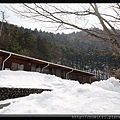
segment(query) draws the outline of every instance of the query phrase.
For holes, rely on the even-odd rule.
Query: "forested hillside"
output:
[[[19,27],[15,25],[4,23],[2,29],[2,33],[0,37],[0,49],[9,51],[28,56],[33,57],[44,60],[72,67],[94,73],[96,74],[98,78],[103,79],[105,79],[110,76],[111,72],[113,72],[113,69],[116,69],[120,67],[120,59],[119,55],[116,50],[115,50],[111,44],[98,39],[94,38],[82,31],[78,32],[74,32],[70,34],[63,34],[65,33],[59,34],[60,33],[55,34],[50,32],[46,32],[41,30],[34,29],[34,30],[23,28],[25,27]],[[93,28],[91,29],[98,31],[99,34],[99,29]],[[1,21],[0,24],[1,26]]]

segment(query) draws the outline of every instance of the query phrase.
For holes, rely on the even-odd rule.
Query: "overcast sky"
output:
[[[28,20],[23,19],[19,17],[14,13],[6,8],[7,6],[9,9],[10,5],[14,5],[9,3],[6,4],[0,3],[0,11],[5,11],[5,18],[7,21],[7,22],[12,24],[17,25],[20,27],[23,26],[25,28],[29,28],[33,30],[36,28],[39,30],[42,29],[40,30],[45,31],[43,30],[51,32],[51,31],[48,30],[50,29],[44,29],[46,28],[42,27],[43,23],[40,23],[39,21],[39,23]],[[62,31],[58,31],[55,33],[59,32],[60,33],[64,32],[65,33],[70,33],[74,31],[72,30],[66,30]],[[97,20],[95,17],[94,19],[92,15],[91,21],[92,19],[91,25],[91,27],[93,22],[94,24]],[[14,3],[15,8],[16,7],[19,7],[18,4]],[[0,22],[2,19],[2,15],[0,12]],[[49,26],[51,24],[49,23],[47,24],[43,25],[45,26]],[[73,4],[69,3],[71,4],[67,3],[70,5],[74,4],[72,3]],[[102,5],[103,6],[104,6],[103,2]],[[79,24],[81,24],[80,22]]]
[[[25,28],[31,28],[33,31],[36,27],[39,31],[40,28],[38,23],[27,21],[23,19],[22,19],[14,13],[6,8],[5,6],[9,7],[9,6],[13,4],[0,4],[0,11],[5,11],[5,18],[9,24],[10,23],[16,25],[20,26],[19,27],[23,26]],[[0,19],[1,21],[2,17],[1,15],[2,15],[0,12]]]

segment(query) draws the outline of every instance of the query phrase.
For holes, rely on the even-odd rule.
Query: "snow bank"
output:
[[[17,88],[15,87],[20,88],[43,88],[54,89],[54,87],[56,88],[59,84],[59,88],[61,83],[61,85],[63,84],[61,80],[61,78],[57,77],[54,75],[48,75],[36,72],[19,71],[14,71],[6,70],[2,70],[4,71],[0,71],[0,87],[13,87]]]
[[[9,106],[5,107],[2,109],[0,109],[0,114],[93,114],[119,114],[120,112],[120,101],[119,103],[120,98],[120,94],[119,90],[120,90],[119,84],[119,80],[116,79],[112,77],[107,80],[99,81],[95,82],[91,84],[79,84],[79,82],[70,80],[66,80],[55,76],[53,75],[49,75],[38,73],[33,72],[17,71],[0,71],[0,86],[19,87],[39,87],[37,88],[46,87],[51,88],[54,90],[50,92],[46,91],[39,94],[30,94],[29,96],[13,99],[8,100],[0,101],[1,104],[10,102],[11,103]]]
[[[119,92],[120,94],[120,80],[118,79],[114,79],[116,78],[112,77],[106,80],[96,81],[91,84],[92,86],[96,86],[107,90],[112,91]]]

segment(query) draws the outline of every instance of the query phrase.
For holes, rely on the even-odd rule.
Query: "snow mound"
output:
[[[17,88],[37,88],[48,89],[52,89],[52,90],[65,88],[70,89],[68,88],[73,87],[80,84],[78,83],[80,82],[74,81],[63,79],[54,75],[40,73],[36,72],[26,71],[15,71],[7,70],[4,70],[0,71],[0,87]],[[68,83],[72,82],[71,83],[71,84]]]
[[[0,114],[40,114],[71,114],[119,114],[120,112],[120,101],[119,103],[120,97],[120,87],[119,80],[112,77],[106,80],[97,81],[92,83],[93,84],[84,83],[86,84],[81,84],[77,81],[63,79],[54,75],[45,74],[33,72],[19,71],[9,71],[3,70],[5,71],[0,71],[0,86],[7,87],[26,87],[43,88],[48,87],[46,88],[51,88],[54,90],[50,91],[45,91],[40,94],[31,94],[28,96],[23,97],[19,98],[11,99],[0,101],[0,104],[7,103],[12,103],[8,106],[2,108],[4,109],[0,109]]]
[[[101,87],[102,88],[110,91],[119,92],[120,94],[120,80],[118,79],[113,78],[115,77],[110,77],[110,78],[106,80],[96,81],[91,84],[93,86]]]

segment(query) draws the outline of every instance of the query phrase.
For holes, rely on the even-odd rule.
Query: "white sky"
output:
[[[97,81],[92,83],[93,84],[79,84],[79,82],[60,78],[53,75],[38,73],[36,72],[18,71],[2,70],[4,71],[0,71],[0,87],[31,88],[48,88],[53,90],[51,91],[45,91],[40,94],[30,94],[29,96],[11,99],[3,100],[0,101],[0,104],[11,103],[9,106],[5,107],[2,108],[4,109],[0,109],[0,115],[8,114],[18,115],[22,114],[22,115],[26,114],[27,115],[31,114],[44,115],[55,115],[55,114],[59,115],[70,114],[70,115],[75,114],[81,115],[82,114],[93,114],[91,115],[100,114],[119,115],[120,113],[120,80],[116,79],[112,77],[106,80]]]
[[[31,28],[33,30],[36,28],[38,28],[38,31],[39,29],[38,25],[39,27],[39,24],[33,22],[27,21],[23,19],[22,19],[19,17],[14,13],[6,8],[7,7],[9,7],[9,5],[14,5],[12,4],[0,4],[0,11],[5,11],[5,14],[7,22],[12,24],[17,25],[20,27],[23,26],[25,28]],[[1,17],[0,19],[1,21]]]
[[[14,3],[15,4],[5,3],[7,4],[0,3],[0,11],[5,11],[6,15],[5,13],[6,19],[8,22],[9,23],[16,25],[20,26],[19,27],[23,26],[25,28],[31,28],[33,31],[36,27],[39,31],[41,29],[43,32],[44,30],[47,31],[51,30],[51,27],[50,29],[46,29],[42,26],[48,26],[46,27],[51,26],[53,26],[49,23],[45,23],[45,24],[38,22],[40,23],[36,23],[27,19],[27,20],[21,18],[17,16],[17,15],[6,8],[5,7],[5,6],[9,7],[11,5],[15,5],[13,6],[18,7],[18,4]],[[96,18],[92,16],[92,17],[88,19],[91,21],[88,27],[95,27],[93,26],[97,24],[97,28],[98,26],[98,22]],[[84,26],[87,22],[88,21],[84,22],[83,23],[83,19],[82,22],[79,20],[77,20],[78,23],[76,24],[80,25],[80,23],[82,27],[82,25]],[[59,32],[70,33],[74,31],[72,30],[64,30],[62,31],[58,31],[55,33]],[[68,3],[69,7],[70,6],[74,5],[79,7],[79,3],[74,3],[76,4],[72,3]],[[104,7],[109,4],[105,3],[100,3],[100,5],[99,3],[100,7],[104,8]],[[111,12],[106,10],[106,9],[101,9],[101,11],[102,11]],[[2,15],[0,12],[0,19],[1,21],[2,17],[1,15]],[[52,32],[54,32],[53,30]]]

